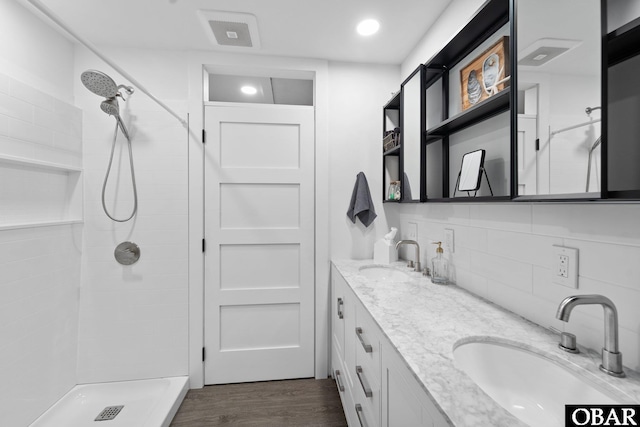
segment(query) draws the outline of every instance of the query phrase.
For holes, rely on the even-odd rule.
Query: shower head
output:
[[[81,80],[85,87],[95,94],[107,98],[113,98],[117,96],[121,96],[119,90],[122,89],[129,95],[133,94],[134,90],[131,86],[121,85],[116,85],[113,79],[101,71],[93,70],[87,70],[81,74]]]
[[[118,117],[119,115],[119,105],[117,99],[114,97],[105,100],[101,102],[100,107],[103,111],[109,115]]]
[[[85,87],[95,94],[107,98],[114,98],[118,93],[118,87],[113,80],[106,74],[96,70],[87,70],[81,74],[81,80]]]

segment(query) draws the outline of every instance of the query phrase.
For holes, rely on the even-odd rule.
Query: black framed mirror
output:
[[[479,149],[465,154],[463,155],[460,169],[454,190],[454,198],[457,191],[465,191],[469,197],[471,191],[475,192],[474,198],[480,188],[483,175],[486,176],[486,173],[484,167],[484,161],[486,153],[485,149]],[[493,196],[493,193],[487,176],[487,184]]]

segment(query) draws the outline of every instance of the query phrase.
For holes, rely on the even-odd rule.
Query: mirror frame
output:
[[[455,191],[477,191],[481,185],[481,181],[484,169],[484,162],[486,150],[482,149],[478,149],[473,151],[466,153],[462,156],[460,171],[458,175],[458,180]],[[465,167],[465,163],[469,163],[472,160],[468,160],[465,162],[465,159],[471,158],[467,156],[480,152],[480,159],[478,163],[477,170],[477,174],[475,178],[475,185],[471,188],[460,188],[463,183],[463,179],[465,178],[465,174],[462,173]],[[474,166],[469,164],[467,168]],[[472,177],[474,175],[469,175]]]
[[[426,160],[424,155],[426,138],[425,134],[426,128],[426,90],[424,65],[420,64],[401,84],[401,104],[400,108],[401,140],[401,147],[400,166],[401,174],[400,178],[401,182],[401,201],[404,203],[420,203],[426,199],[426,187],[423,183],[426,175]],[[420,104],[418,112],[420,124],[420,128],[414,131],[419,132],[418,149],[418,158],[409,160],[418,162],[418,168],[419,174],[417,186],[413,187],[411,193],[412,199],[405,199],[405,166],[407,161],[406,150],[406,143],[405,138],[407,134],[404,117],[405,115],[405,86],[415,78],[419,80],[419,90]]]

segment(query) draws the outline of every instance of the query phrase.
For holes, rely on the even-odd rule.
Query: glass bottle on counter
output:
[[[431,279],[432,283],[437,284],[448,284],[448,261],[443,255],[442,242],[435,242],[432,244],[437,244],[439,248],[436,248],[436,256],[432,258],[431,275]]]

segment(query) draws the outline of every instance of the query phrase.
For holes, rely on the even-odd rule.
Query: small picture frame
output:
[[[503,36],[499,40],[460,70],[462,105],[462,111],[472,107],[484,100],[498,93],[509,86],[510,69],[509,54],[509,37]]]

